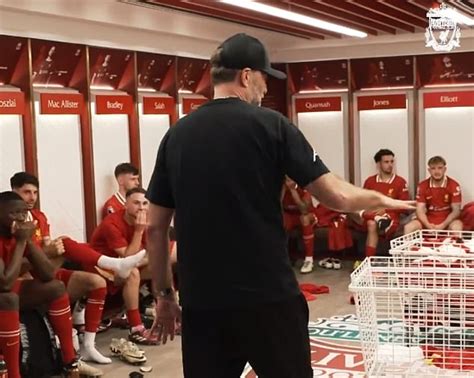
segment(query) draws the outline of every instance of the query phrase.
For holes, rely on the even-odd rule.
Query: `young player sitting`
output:
[[[356,224],[354,229],[367,232],[367,236],[365,248],[365,257],[375,256],[378,243],[380,237],[388,238],[392,237],[399,227],[400,223],[400,212],[395,210],[389,210],[382,209],[377,212],[372,212],[364,211],[359,214],[351,214],[351,218]],[[377,166],[378,173],[367,178],[364,183],[364,188],[376,191],[395,199],[404,200],[408,200],[409,196],[407,184],[406,180],[394,172],[395,156],[391,150],[387,149],[380,149],[374,156],[374,160]],[[355,268],[360,262],[356,261]]]
[[[10,378],[19,378],[19,309],[34,308],[40,305],[48,304],[48,316],[54,331],[60,340],[61,350],[66,376],[79,378],[79,365],[73,345],[71,313],[69,305],[69,298],[62,282],[54,279],[54,268],[38,245],[34,238],[37,227],[35,222],[27,220],[28,209],[26,204],[19,195],[13,192],[1,192],[0,198],[0,347],[5,358]],[[22,261],[25,256],[29,264],[34,278],[20,278]]]
[[[305,259],[300,271],[303,273],[311,273],[314,265],[313,261],[314,249],[314,235],[313,226],[316,220],[312,208],[312,204],[311,195],[305,190],[297,186],[295,182],[287,176],[282,192],[283,217],[285,230],[288,232],[301,227],[305,253]]]
[[[95,347],[95,337],[101,319],[106,293],[106,282],[100,275],[87,272],[69,270],[60,268],[65,257],[86,267],[98,265],[108,267],[117,267],[119,274],[127,277],[131,270],[139,262],[133,260],[126,264],[119,260],[104,256],[93,250],[85,244],[78,243],[67,237],[51,240],[50,229],[46,215],[35,207],[38,197],[39,183],[36,177],[25,172],[18,172],[11,178],[10,183],[13,191],[20,195],[28,207],[27,219],[36,222],[36,229],[33,238],[51,260],[56,268],[56,278],[64,283],[70,298],[73,302],[86,295],[87,299],[85,310],[85,329],[82,356],[83,360],[106,364],[111,363],[111,359],[102,355]]]
[[[422,228],[436,230],[444,230],[446,229],[460,231],[464,228],[460,218],[462,197],[460,185],[453,179],[446,175],[447,168],[445,159],[440,156],[434,156],[428,160],[428,172],[431,174],[429,178],[419,183],[417,190],[416,201],[417,201],[416,218],[405,225],[404,230],[405,234],[413,232]]]
[[[146,247],[146,234],[148,201],[145,197],[145,190],[137,187],[126,192],[125,208],[107,216],[96,229],[92,235],[91,246],[96,250],[105,255],[115,257],[123,257],[136,255]],[[129,276],[124,280],[116,276],[112,278],[113,282],[108,281],[108,294],[112,296],[121,293],[127,312],[127,316],[130,328],[129,340],[138,344],[152,345],[157,344],[158,340],[152,336],[148,334],[142,322],[139,311],[139,290],[141,278],[140,271],[135,267]]]
[[[115,212],[119,211],[125,207],[125,196],[127,191],[131,189],[139,187],[140,184],[139,179],[139,170],[130,163],[122,163],[116,166],[114,173],[118,186],[118,191],[108,199],[105,203],[103,207],[102,214],[102,220],[108,215]]]

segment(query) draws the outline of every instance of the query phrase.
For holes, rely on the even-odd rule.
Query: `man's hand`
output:
[[[27,241],[31,240],[36,230],[37,225],[37,221],[31,222],[18,222],[14,221],[12,224],[11,228],[11,232],[17,241]]]
[[[290,190],[296,190],[296,184],[297,186],[296,182],[292,181],[293,180],[286,179],[285,182],[286,187]]]
[[[158,335],[158,339],[161,340],[163,344],[166,344],[168,337],[172,340],[174,339],[176,328],[177,330],[177,325],[181,325],[181,309],[176,300],[174,293],[172,296],[164,298],[160,297],[156,299],[156,317],[152,326],[149,332],[157,331]]]
[[[135,221],[135,231],[138,232],[144,232],[146,229],[148,224],[147,223],[147,212],[145,211],[139,211],[137,215],[137,217]]]
[[[65,253],[65,250],[62,238],[57,238],[44,245],[43,250],[47,255],[48,257],[52,258],[60,256]]]
[[[384,213],[386,209],[401,210],[406,210],[411,211],[416,210],[416,201],[414,200],[406,200],[408,201],[402,200],[392,199],[392,198],[385,196],[384,199],[384,209],[383,207]],[[379,211],[381,210],[377,210],[377,212]]]
[[[445,223],[440,223],[442,224],[432,224],[431,227],[432,225],[431,229],[436,230],[443,230],[447,227],[443,224]]]

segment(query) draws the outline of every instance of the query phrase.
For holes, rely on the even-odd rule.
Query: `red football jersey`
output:
[[[0,258],[3,260],[5,268],[8,267],[11,261],[16,245],[16,239],[12,237],[13,238],[9,238],[2,236],[0,236]]]
[[[465,230],[469,230],[474,231],[474,201],[472,201],[465,205],[463,209],[460,217],[463,223],[464,229]]]
[[[107,200],[104,205],[102,211],[102,219],[103,219],[108,215],[119,211],[120,210],[125,208],[125,198],[118,192],[117,192]]]
[[[289,189],[287,188],[286,188],[282,203],[283,209],[285,212],[294,214],[298,214],[301,212],[300,211],[293,198]],[[298,187],[296,189],[302,201],[311,203],[311,209],[312,207],[312,202],[310,193],[307,191]]]
[[[135,229],[134,225],[130,225],[124,220],[125,209],[123,209],[111,214],[105,218],[95,230],[93,233],[90,245],[95,250],[105,255],[113,257],[118,257],[115,249],[126,247],[131,243]],[[146,233],[144,231],[140,248],[141,249],[145,248],[146,244]]]
[[[446,216],[452,211],[451,205],[454,203],[461,203],[462,197],[460,186],[456,181],[447,176],[440,187],[434,187],[431,178],[429,178],[419,183],[417,190],[416,201],[419,203],[426,203],[427,214],[434,214]]]
[[[368,177],[366,180],[363,187],[366,189],[373,190],[385,195],[394,199],[403,200],[409,200],[409,193],[407,183],[405,179],[400,176],[393,174],[389,181],[383,181],[378,174]],[[397,210],[391,210],[386,212],[391,216],[395,218],[401,212]]]
[[[50,237],[50,226],[47,219],[46,215],[38,209],[33,209],[28,212],[27,221],[37,221],[37,225],[35,233],[33,238],[36,243],[41,246],[45,237]]]
[[[364,188],[376,191],[390,197],[394,199],[405,200],[409,200],[409,195],[407,183],[405,179],[400,176],[393,174],[389,181],[382,181],[379,175],[370,176],[366,180],[364,184]]]

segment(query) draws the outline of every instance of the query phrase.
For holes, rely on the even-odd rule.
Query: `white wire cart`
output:
[[[352,274],[349,288],[354,294],[360,329],[360,336],[367,377],[474,377],[474,232],[433,232],[424,230],[403,236],[391,242],[391,257],[369,257]]]

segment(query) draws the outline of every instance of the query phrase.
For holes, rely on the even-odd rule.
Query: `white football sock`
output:
[[[138,265],[140,261],[145,257],[146,251],[142,250],[135,254],[124,258],[114,258],[104,255],[100,257],[97,264],[101,268],[112,270],[117,273],[118,276],[125,279],[129,276],[131,270]]]
[[[96,362],[102,364],[109,364],[113,361],[109,358],[104,356],[96,349],[95,344],[95,339],[96,333],[90,332],[85,332],[84,335],[83,350],[81,354],[83,360],[87,361]]]

